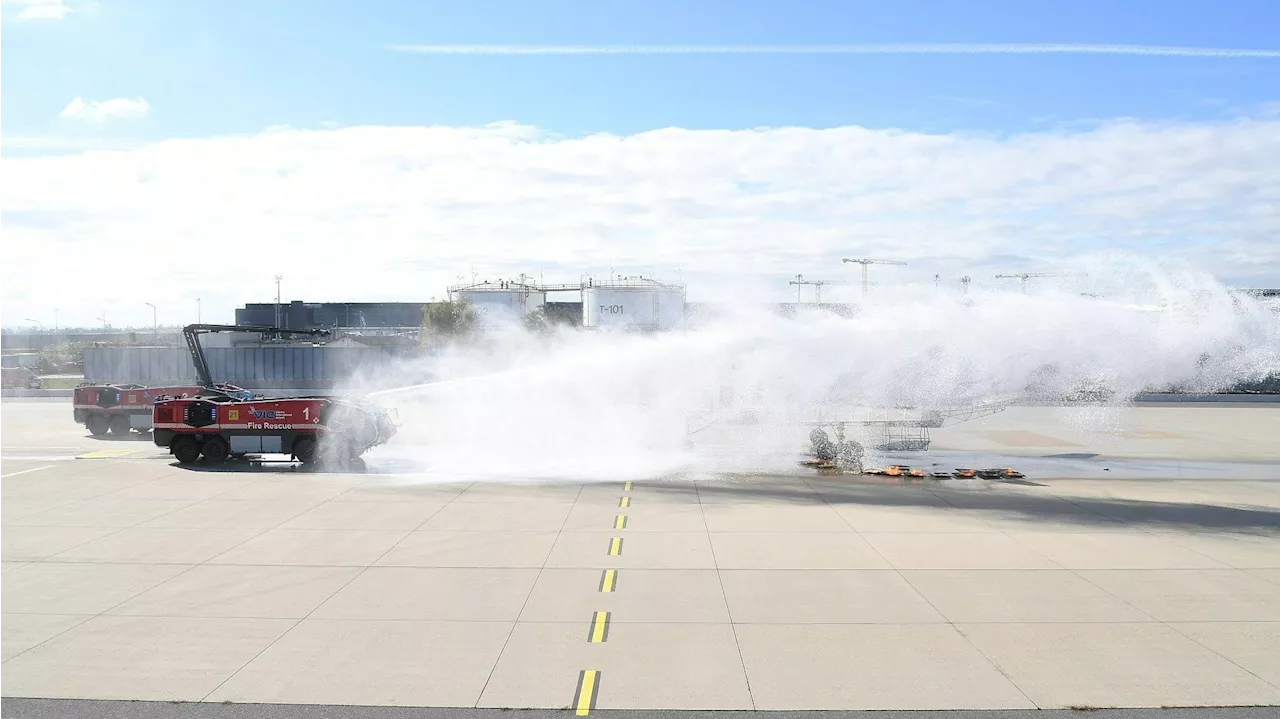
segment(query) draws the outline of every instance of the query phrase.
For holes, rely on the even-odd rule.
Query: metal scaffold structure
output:
[[[843,285],[852,284],[851,282],[838,280],[805,280],[802,274],[797,274],[794,279],[788,283],[797,287],[797,304],[802,303],[801,294],[801,290],[804,285],[812,285],[815,289],[815,303],[821,304],[821,290],[824,285]]]
[[[1037,273],[1021,272],[1023,273],[999,274],[995,275],[995,279],[1020,279],[1021,283],[1021,290],[1022,294],[1027,294],[1028,285],[1026,281],[1030,278],[1057,277],[1063,277],[1086,276],[1086,273],[1059,272],[1047,272]]]
[[[880,451],[926,451],[931,443],[930,429],[966,422],[1001,412],[1016,401],[1016,396],[997,399],[973,400],[940,408],[928,408],[912,406],[885,407],[879,406],[862,406],[851,408],[815,408],[815,418],[804,423],[808,425],[838,428],[843,432],[846,428],[861,427],[865,430],[880,429],[880,443],[874,447]]]
[[[862,265],[862,296],[864,300],[867,298],[869,285],[868,267],[872,264],[895,265],[906,265],[907,263],[901,261],[863,258],[859,259],[843,258],[842,263],[854,263]]]

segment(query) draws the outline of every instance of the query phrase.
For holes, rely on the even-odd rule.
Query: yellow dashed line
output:
[[[126,449],[105,449],[91,452],[77,456],[77,459],[100,459],[121,457],[135,454],[140,450]]]
[[[626,528],[627,524],[627,515],[620,514],[615,517],[614,528],[620,530]]]
[[[630,506],[630,496],[624,496],[620,498],[618,507],[622,508],[626,508]]]
[[[627,481],[624,485],[624,490],[627,491],[631,491],[632,489],[632,483],[631,481]]]
[[[623,539],[620,537],[615,537],[611,539],[608,552],[609,556],[617,556],[621,555]]]
[[[617,578],[617,571],[612,569],[602,570],[601,582],[598,590],[603,593],[611,593],[615,591]]]
[[[600,670],[584,670],[580,672],[574,699],[574,706],[577,716],[587,716],[596,705],[600,678]]]
[[[610,616],[610,612],[605,611],[594,612],[588,637],[588,643],[603,643],[607,641]]]

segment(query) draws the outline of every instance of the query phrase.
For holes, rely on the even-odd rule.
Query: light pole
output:
[[[155,305],[151,303],[147,302],[143,304],[145,304],[153,309],[153,335],[158,336],[158,331],[157,310]]]
[[[59,321],[58,317],[59,309],[55,307],[55,332],[59,331]]]
[[[38,331],[43,332],[43,327],[42,323],[38,320],[29,318],[24,318],[24,321],[32,322],[38,325]]]
[[[201,298],[197,297],[197,323],[201,323]]]
[[[275,314],[275,327],[281,327],[281,285],[282,275],[276,274],[274,277],[277,287]]]

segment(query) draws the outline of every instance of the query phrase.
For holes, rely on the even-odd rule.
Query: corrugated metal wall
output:
[[[326,386],[360,372],[376,372],[389,367],[398,360],[415,355],[414,348],[384,347],[241,347],[237,348],[205,348],[213,379],[249,387],[270,386],[293,388]],[[130,382],[153,385],[196,381],[195,370],[186,348],[87,348],[85,352],[85,380],[91,382]]]

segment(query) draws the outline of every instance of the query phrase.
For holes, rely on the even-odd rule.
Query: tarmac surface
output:
[[[232,471],[180,467],[148,440],[94,439],[72,422],[66,401],[5,400],[2,410],[2,675],[5,716],[306,717],[383,716],[361,707],[383,707],[387,717],[489,717],[483,709],[573,709],[579,714],[691,718],[690,710],[1019,710],[1115,707],[1275,707],[1280,700],[1280,406],[1145,406],[1120,410],[1021,408],[934,432],[935,451],[904,456],[914,466],[1015,466],[1028,472],[1027,484],[824,476],[808,473],[701,480],[516,484],[484,482],[427,483],[379,471],[376,449],[368,473],[321,474],[278,463]],[[1110,717],[1275,715],[1273,709],[1225,709],[1189,714],[1155,710],[1091,714]],[[945,716],[1023,717],[1031,712],[956,712]]]

